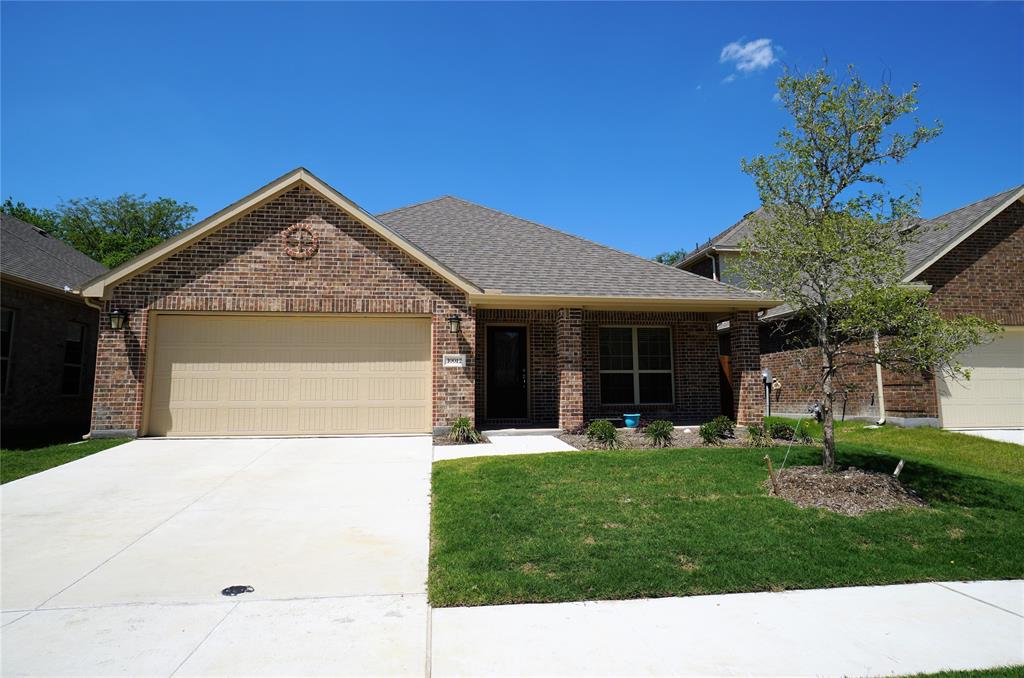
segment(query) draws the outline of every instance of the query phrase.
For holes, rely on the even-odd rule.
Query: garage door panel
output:
[[[961,362],[971,370],[971,378],[967,380],[942,379],[938,387],[943,426],[949,428],[1003,428],[1024,426],[1024,328],[1011,327],[993,342],[976,347],[960,358]]]
[[[154,435],[277,434],[317,434],[383,432],[428,432],[430,428],[430,321],[419,319],[264,316],[248,317],[168,315],[157,318],[147,432]]]

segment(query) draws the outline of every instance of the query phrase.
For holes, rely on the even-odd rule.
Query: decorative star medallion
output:
[[[312,257],[318,251],[318,238],[308,226],[301,224],[295,224],[283,231],[284,249],[285,253],[289,256],[296,259],[300,259]]]

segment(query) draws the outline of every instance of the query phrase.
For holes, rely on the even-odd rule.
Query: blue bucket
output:
[[[624,414],[623,417],[625,422],[625,426],[631,428],[636,428],[639,423],[641,415],[638,413],[636,414]]]

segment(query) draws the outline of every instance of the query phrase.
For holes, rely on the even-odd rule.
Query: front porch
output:
[[[554,428],[572,430],[595,418],[621,420],[623,414],[637,412],[647,419],[665,419],[682,426],[700,423],[721,414],[719,349],[715,323],[723,319],[723,313],[683,311],[623,311],[574,308],[544,309],[477,308],[476,312],[475,417],[478,428]],[[759,358],[755,312],[739,311],[728,314],[733,330],[730,367],[737,418],[741,423],[756,421],[762,416]]]

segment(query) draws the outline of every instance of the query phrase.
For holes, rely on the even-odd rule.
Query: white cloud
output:
[[[767,38],[762,38],[747,42],[737,41],[727,44],[722,50],[720,56],[720,63],[735,62],[736,70],[745,73],[750,73],[765,69],[777,62],[772,40]]]
[[[731,74],[727,76],[721,81],[725,84],[727,84],[731,83],[736,80],[736,74]]]

